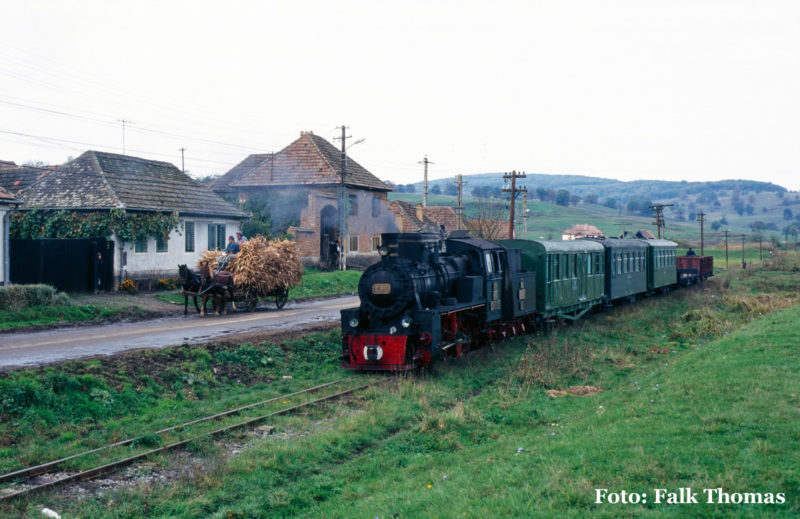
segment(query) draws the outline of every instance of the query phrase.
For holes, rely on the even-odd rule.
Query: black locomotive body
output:
[[[447,354],[460,355],[464,349],[477,345],[484,335],[496,336],[524,331],[529,324],[525,320],[535,312],[535,273],[522,270],[519,250],[506,248],[496,243],[472,238],[443,239],[437,234],[413,233],[390,233],[382,235],[382,260],[365,271],[359,283],[360,308],[342,310],[343,360],[345,366],[354,369],[404,371],[425,365]]]

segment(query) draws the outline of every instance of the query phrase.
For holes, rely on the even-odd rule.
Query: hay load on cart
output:
[[[198,263],[198,267],[202,272],[207,266],[211,273],[224,270],[233,275],[234,303],[243,303],[248,311],[254,310],[260,299],[274,298],[277,308],[283,308],[288,298],[289,290],[300,282],[303,272],[296,244],[288,240],[279,240],[269,241],[259,235],[240,245],[240,252],[232,256],[220,251],[207,251]]]

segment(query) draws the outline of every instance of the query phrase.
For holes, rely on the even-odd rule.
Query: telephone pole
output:
[[[655,204],[655,205],[648,206],[653,210],[654,224],[657,225],[658,239],[662,239],[662,230],[665,226],[663,211],[664,207],[672,206],[675,204]]]
[[[745,240],[746,234],[742,234],[741,236],[742,244],[742,266],[743,270],[746,269],[745,250]]]
[[[125,131],[126,125],[136,124],[132,121],[123,119],[119,119],[118,122],[121,122],[122,126],[122,143],[123,155],[126,155],[125,134]]]
[[[705,213],[701,212],[699,212],[698,214],[697,212],[697,217],[700,224],[700,229],[701,245],[700,249],[701,251],[700,255],[703,256],[704,254],[704,221]]]
[[[417,162],[420,164],[424,164],[424,172],[423,195],[423,207],[427,207],[428,195],[428,164],[435,164],[427,159],[427,155],[425,155],[424,160]]]
[[[334,138],[334,140],[341,140],[341,171],[339,215],[339,238],[341,251],[339,255],[339,266],[340,270],[346,270],[346,247],[345,243],[347,234],[346,233],[346,196],[345,177],[347,165],[346,149],[346,139],[350,137],[346,133],[348,126],[342,125],[337,129],[341,129],[341,137]]]
[[[529,215],[528,204],[528,193],[526,188],[523,192],[523,209],[524,239],[528,239],[528,219]]]
[[[728,263],[728,244],[729,230],[724,230],[723,233],[725,241],[725,245],[726,269],[727,270],[729,266]]]
[[[509,234],[509,239],[514,239],[515,200],[517,192],[523,192],[527,191],[525,187],[519,188],[516,187],[516,179],[526,178],[526,173],[513,171],[510,173],[506,173],[503,177],[505,183],[508,183],[509,179],[511,180],[510,188],[503,188],[503,192],[510,192],[510,205]]]
[[[463,225],[463,200],[462,196],[463,192],[463,185],[464,183],[462,174],[458,174],[454,183],[457,188],[457,206],[456,210],[457,216],[457,230],[461,230]]]
[[[182,171],[185,175],[184,151],[185,153],[186,149],[185,147],[182,147],[178,149],[181,153],[182,167]]]

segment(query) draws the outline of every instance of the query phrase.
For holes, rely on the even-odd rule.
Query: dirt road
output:
[[[250,313],[235,313],[219,317],[201,317],[193,313],[186,317],[172,317],[153,320],[95,326],[72,327],[28,333],[0,334],[0,370],[24,366],[32,366],[97,355],[107,355],[131,349],[156,348],[186,343],[190,344],[205,342],[237,334],[268,330],[291,329],[297,327],[339,321],[339,310],[359,305],[357,295],[340,298],[298,303],[289,302],[283,310],[265,309]]]

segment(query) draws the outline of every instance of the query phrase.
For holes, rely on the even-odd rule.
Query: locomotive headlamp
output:
[[[352,318],[349,322],[350,327],[355,328],[358,326],[359,322],[360,321],[356,318]]]
[[[413,321],[412,320],[409,316],[404,316],[401,320],[401,326],[404,328],[409,328],[411,325]]]
[[[380,256],[384,257],[388,255],[389,253],[388,247],[387,247],[384,245],[383,245],[379,247],[378,251],[380,255]]]
[[[389,333],[393,335],[394,334],[397,332],[397,328],[394,326],[393,326],[389,328]]]

